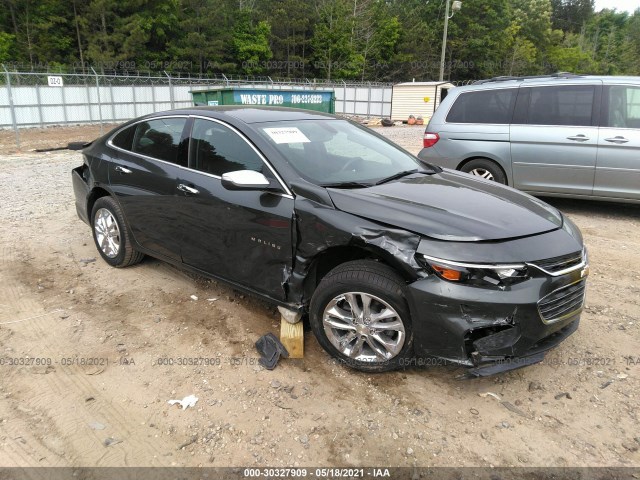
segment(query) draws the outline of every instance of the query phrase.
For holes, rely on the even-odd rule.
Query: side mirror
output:
[[[224,173],[221,178],[222,186],[229,190],[264,190],[269,189],[271,183],[262,173],[250,170],[242,170]]]

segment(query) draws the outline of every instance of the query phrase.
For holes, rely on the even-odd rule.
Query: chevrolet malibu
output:
[[[83,148],[84,163],[71,172],[78,216],[91,227],[95,244],[104,261],[115,268],[139,263],[145,254],[212,278],[306,316],[319,343],[335,359],[361,371],[382,371],[438,359],[469,367],[471,375],[485,375],[535,363],[577,329],[584,300],[588,268],[586,251],[579,229],[558,210],[537,199],[500,184],[419,162],[415,157],[369,129],[331,115],[294,109],[242,107],[206,107],[164,111],[132,120]]]

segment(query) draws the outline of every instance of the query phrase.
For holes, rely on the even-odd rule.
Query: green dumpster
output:
[[[335,95],[333,90],[293,89],[259,89],[235,87],[221,87],[212,89],[191,91],[193,101],[196,106],[238,105],[291,107],[330,113],[335,113]]]

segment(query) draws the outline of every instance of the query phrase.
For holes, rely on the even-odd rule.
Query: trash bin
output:
[[[191,91],[193,103],[197,106],[211,106],[236,105],[290,107],[317,111],[335,114],[335,95],[333,90],[297,89],[259,89],[239,87],[221,87],[212,89]]]

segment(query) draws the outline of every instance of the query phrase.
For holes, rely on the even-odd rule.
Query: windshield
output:
[[[301,120],[303,121],[271,122],[256,125],[258,132],[278,150],[301,177],[317,185],[330,186],[367,186],[397,175],[408,174],[414,171],[426,171],[424,167],[414,157],[362,127],[357,126],[345,120]]]

